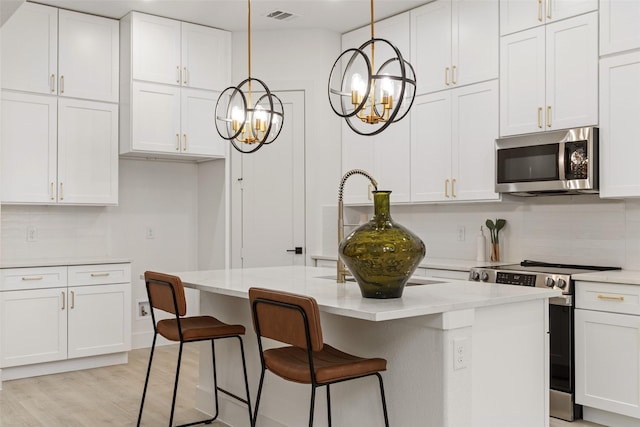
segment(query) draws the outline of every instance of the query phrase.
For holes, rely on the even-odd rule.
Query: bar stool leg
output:
[[[385,424],[386,427],[389,427],[389,423],[388,416],[386,401],[383,383],[382,376],[378,373],[374,374],[378,377],[380,388],[382,404],[383,404],[383,409]]]
[[[215,406],[215,413],[213,417],[210,422],[214,420],[218,417],[219,409],[219,400],[218,393],[216,360],[215,355],[215,340],[211,340],[212,367],[213,369],[213,381],[214,379],[213,387]]]
[[[151,348],[147,371],[143,391],[142,398],[140,406],[139,414],[136,426],[139,427],[141,422],[146,395],[150,374],[154,353],[157,335],[158,334],[154,334],[153,340]]]
[[[176,370],[176,374],[173,394],[171,410],[169,422],[169,427],[172,427],[175,408],[175,403],[176,401],[179,378],[181,363],[183,344],[181,341],[179,345],[179,350]]]
[[[252,426],[254,426],[254,422],[252,414],[250,399],[250,392],[249,388],[247,371],[246,366],[246,362],[244,350],[243,341],[241,337],[237,335],[238,341],[239,339],[242,360],[243,366],[243,370],[245,385],[246,397],[246,401],[248,409],[250,424]]]
[[[262,369],[256,398],[256,402],[254,410],[253,421],[252,427],[255,427],[257,423],[257,417],[258,411],[261,395],[265,373],[266,368],[265,368],[263,364]]]
[[[310,403],[310,408],[309,423],[309,427],[312,427],[313,425],[314,411],[315,399],[316,385],[314,384],[313,383],[312,388]]]

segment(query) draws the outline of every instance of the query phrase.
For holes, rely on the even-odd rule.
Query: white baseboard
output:
[[[583,420],[589,421],[606,426],[617,427],[637,427],[640,423],[639,419],[618,414],[589,407],[583,406]]]

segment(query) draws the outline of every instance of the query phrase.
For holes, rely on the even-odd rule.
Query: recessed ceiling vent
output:
[[[279,10],[277,10],[272,12],[265,15],[268,18],[277,19],[275,20],[284,21],[289,21],[294,19],[298,17],[299,16],[292,13]]]

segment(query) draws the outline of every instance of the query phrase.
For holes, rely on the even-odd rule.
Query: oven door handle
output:
[[[556,297],[552,297],[548,300],[550,305],[565,306],[573,306],[573,295],[563,295]]]

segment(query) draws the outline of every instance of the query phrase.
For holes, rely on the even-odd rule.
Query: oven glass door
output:
[[[568,306],[555,305],[549,304],[550,355],[550,389],[572,393],[574,389],[573,366],[573,313],[574,307]]]
[[[559,159],[560,153],[560,144],[554,142],[553,144],[539,145],[511,148],[499,149],[497,152],[497,184],[503,184],[523,182],[556,181],[560,179]]]

